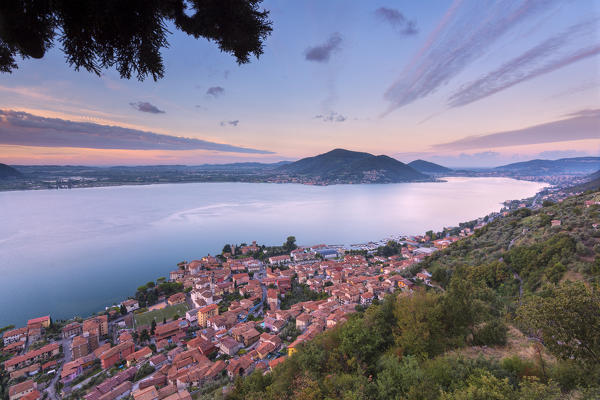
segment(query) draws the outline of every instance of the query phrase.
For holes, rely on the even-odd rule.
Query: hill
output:
[[[496,167],[495,170],[517,173],[521,175],[539,176],[552,175],[583,175],[590,174],[600,169],[600,157],[578,157],[576,158],[566,158],[555,160],[542,160],[538,159]]]
[[[571,193],[583,192],[591,190],[600,190],[600,169],[594,173],[586,177],[586,182],[575,185],[566,190]]]
[[[317,156],[305,158],[277,168],[276,172],[297,176],[310,177],[324,183],[357,183],[362,182],[387,183],[417,181],[425,181],[431,179],[426,175],[421,173],[401,162],[385,155],[376,156],[368,153],[351,151],[342,149],[336,149]]]
[[[22,173],[17,170],[16,169],[5,164],[0,164],[0,179],[17,178],[23,177]]]
[[[411,275],[425,267],[431,272],[439,287],[387,295],[384,300],[348,316],[348,320],[298,347],[294,353],[265,375],[261,370],[235,382],[234,389],[227,394],[228,399],[441,399],[446,400],[479,399],[598,399],[600,395],[600,293],[597,284],[600,278],[600,205],[587,205],[591,201],[600,201],[600,191],[571,198],[535,211],[521,209],[491,222],[471,236],[454,243],[405,271],[405,275]]]
[[[411,162],[407,164],[414,169],[420,172],[427,174],[440,174],[452,172],[452,169],[430,162],[423,160],[419,159]]]

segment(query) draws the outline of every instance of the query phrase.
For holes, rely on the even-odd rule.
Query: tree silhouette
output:
[[[18,68],[16,57],[41,59],[58,41],[69,65],[77,70],[83,68],[100,76],[102,69],[115,67],[122,77],[130,79],[134,74],[140,81],[151,75],[154,80],[164,77],[164,66],[160,50],[167,45],[168,24],[195,38],[202,37],[215,42],[222,51],[233,54],[239,64],[248,63],[251,55],[260,56],[263,51],[263,42],[272,30],[267,10],[258,9],[262,0],[111,0],[99,1],[65,0],[1,0],[0,5],[0,72],[10,72]]]

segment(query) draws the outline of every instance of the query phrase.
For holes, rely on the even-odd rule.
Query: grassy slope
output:
[[[172,319],[174,315],[178,315],[180,317],[184,316],[188,308],[186,304],[183,304],[179,304],[172,306],[168,306],[162,309],[150,311],[135,316],[136,324],[137,326],[150,325],[153,319],[160,325],[165,317],[168,320]]]
[[[512,324],[515,309],[521,300],[519,293],[520,282],[513,274],[520,271],[524,297],[532,296],[551,283],[568,279],[596,282],[600,274],[597,264],[600,257],[600,231],[591,226],[600,223],[600,206],[585,207],[584,202],[591,199],[600,200],[600,192],[574,197],[532,213],[527,210],[521,210],[490,224],[475,234],[428,258],[422,265],[432,270],[447,290],[436,297],[416,297],[414,301],[397,299],[393,305],[372,306],[366,313],[355,314],[348,322],[319,336],[267,376],[256,374],[237,382],[229,398],[398,398],[415,399],[518,398],[559,399],[561,390],[579,398],[598,398],[600,392],[594,391],[590,397],[582,396],[589,388],[596,370],[591,376],[571,362],[557,360],[535,341],[528,338]],[[453,318],[461,318],[460,312],[449,318],[444,317],[445,304],[456,304],[448,294],[456,290],[449,282],[453,273],[459,281],[484,282],[502,300],[499,319],[509,323],[505,345],[473,346],[472,338],[451,332]],[[423,358],[411,344],[423,342],[423,338],[436,333],[431,327],[437,327],[438,338],[430,341]],[[492,305],[495,297],[484,290],[472,299],[482,305],[487,297]],[[495,397],[484,392],[493,388],[507,397]],[[441,351],[433,351],[436,340],[446,342]],[[553,275],[555,263],[563,263],[566,268]],[[561,219],[561,227],[551,227],[551,219]],[[541,383],[530,383],[531,375]],[[488,319],[482,326],[490,324],[494,319]],[[472,397],[478,390],[479,396]]]

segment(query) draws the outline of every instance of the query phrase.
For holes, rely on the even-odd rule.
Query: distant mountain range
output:
[[[578,157],[576,158],[566,158],[555,160],[542,160],[538,159],[510,164],[493,168],[497,171],[518,173],[523,176],[527,175],[532,176],[567,175],[581,175],[590,174],[600,169],[600,157]]]
[[[22,177],[22,173],[17,170],[16,169],[5,164],[0,163],[0,179],[17,178],[18,178]]]
[[[275,173],[282,173],[316,179],[319,183],[357,183],[361,182],[386,183],[417,181],[426,181],[432,178],[395,159],[384,155],[376,156],[368,153],[351,151],[342,149],[336,149],[317,156],[305,158],[289,164],[281,166],[275,169]]]
[[[452,169],[430,162],[423,160],[419,159],[411,162],[407,164],[409,166],[418,171],[422,173],[429,174],[441,174],[448,173],[452,172]]]

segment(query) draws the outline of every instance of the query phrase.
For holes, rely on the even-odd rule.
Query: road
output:
[[[60,378],[61,373],[63,365],[71,361],[71,351],[70,344],[71,338],[62,338],[61,343],[64,357],[63,364],[57,369],[54,377],[45,391],[48,393],[48,397],[53,400],[60,400],[56,393],[55,388],[56,384]]]

